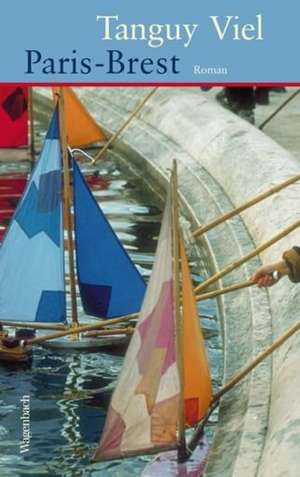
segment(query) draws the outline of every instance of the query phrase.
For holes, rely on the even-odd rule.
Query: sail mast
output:
[[[185,460],[186,456],[185,419],[184,400],[184,373],[183,350],[183,331],[182,316],[180,306],[180,270],[179,259],[180,253],[178,209],[177,188],[177,164],[175,159],[173,165],[171,185],[172,189],[172,243],[173,265],[174,298],[174,307],[176,334],[176,350],[180,389],[179,400],[178,427],[178,462]]]
[[[67,247],[69,262],[70,289],[71,301],[71,316],[73,325],[78,326],[78,319],[76,297],[75,272],[74,269],[74,251],[72,231],[73,231],[73,222],[71,212],[72,194],[70,180],[69,157],[67,146],[65,125],[64,112],[64,97],[63,88],[59,87],[59,125],[62,157],[63,161],[63,192],[64,198],[63,202],[64,206],[64,219],[67,232]]]
[[[33,165],[35,161],[35,153],[34,132],[34,125],[33,104],[33,100],[32,87],[28,87],[28,109],[29,117],[30,137],[30,154],[31,168],[33,168]]]

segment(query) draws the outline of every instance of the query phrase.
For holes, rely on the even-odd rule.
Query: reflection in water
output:
[[[147,459],[143,457],[110,463],[102,463],[92,464],[90,459],[101,432],[109,402],[111,390],[118,375],[123,358],[121,356],[87,352],[83,353],[75,352],[67,353],[44,349],[35,349],[32,366],[21,371],[12,368],[2,367],[0,373],[0,474],[4,477],[33,476],[99,477],[118,476],[122,477],[139,475]],[[153,256],[160,227],[161,211],[153,195],[144,188],[128,170],[119,169],[113,161],[107,160],[100,163],[98,172],[85,163],[82,167],[91,186],[115,230],[144,277],[148,279],[153,263]],[[25,185],[27,175],[12,175],[13,164],[0,165],[0,226],[3,233]],[[207,341],[209,356],[215,385],[219,378],[220,344],[215,316],[216,312],[214,302],[201,302],[201,313],[208,316],[202,320]],[[31,397],[31,425],[32,437],[30,451],[26,454],[20,454],[19,443],[21,438],[20,399],[27,394]],[[199,270],[199,264],[204,258],[193,253],[193,271]],[[19,164],[14,166],[18,172],[24,165]],[[212,429],[215,418],[214,416],[210,422]],[[194,275],[194,280],[199,280],[200,276]],[[10,172],[4,174],[9,166]]]

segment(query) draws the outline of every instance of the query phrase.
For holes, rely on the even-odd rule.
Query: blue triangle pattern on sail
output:
[[[63,322],[66,318],[66,305],[64,279],[64,255],[61,189],[61,157],[58,122],[58,112],[55,110],[44,144],[40,159],[33,172],[0,248],[0,320],[55,322]]]
[[[84,311],[88,314],[109,318],[134,313],[140,310],[145,291],[145,284],[143,279],[120,242],[93,196],[77,164],[73,159],[74,197],[74,206],[77,272],[80,291]]]

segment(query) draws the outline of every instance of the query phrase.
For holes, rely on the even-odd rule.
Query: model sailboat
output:
[[[183,241],[179,239],[179,231],[177,215],[176,178],[173,172],[172,191],[168,195],[161,228],[153,270],[136,327],[128,349],[116,388],[113,394],[101,440],[95,454],[95,460],[106,460],[174,449],[178,450],[179,460],[183,460],[188,456],[185,441],[185,428],[196,424],[206,415],[212,396],[212,386],[202,333],[199,324],[196,304]]]
[[[0,323],[47,323],[49,327],[67,321],[66,300],[66,271],[69,276],[71,303],[71,317],[73,324],[78,325],[76,287],[76,275],[83,307],[86,314],[104,318],[111,318],[138,312],[144,295],[145,287],[143,279],[115,234],[91,193],[85,179],[76,163],[67,151],[64,125],[62,93],[54,112],[41,154],[10,224],[0,249]],[[64,228],[67,233],[67,253],[65,253]],[[73,216],[70,212],[73,204]]]

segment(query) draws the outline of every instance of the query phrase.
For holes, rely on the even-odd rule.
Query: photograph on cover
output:
[[[299,468],[299,345],[297,307],[300,298],[299,197],[299,133],[300,89],[288,86],[162,87],[38,86],[0,85],[0,423],[0,477],[42,476],[103,477],[118,476],[253,477],[296,476]]]

